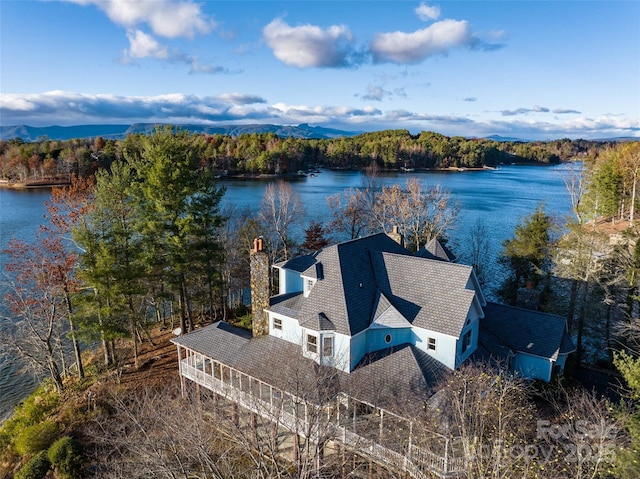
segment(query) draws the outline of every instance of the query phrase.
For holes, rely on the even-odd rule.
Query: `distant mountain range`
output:
[[[102,137],[106,139],[123,139],[128,135],[137,133],[148,134],[152,133],[158,124],[154,123],[137,123],[130,125],[122,124],[116,125],[110,124],[34,127],[25,125],[7,126],[0,126],[0,140],[8,140],[19,138],[26,142],[33,142],[46,138],[52,140],[66,140],[80,138],[89,138]],[[313,139],[325,139],[356,136],[365,133],[365,131],[348,131],[304,124],[291,125],[258,124],[236,125],[223,125],[211,126],[190,124],[176,125],[193,133],[229,135],[235,137],[243,134],[262,133],[270,132],[280,137],[291,137]],[[500,142],[528,142],[533,141],[520,138],[492,135],[484,138]],[[638,138],[628,137],[594,139],[598,142],[616,141],[638,141]]]
[[[37,141],[46,138],[53,140],[66,140],[80,138],[89,138],[102,137],[106,139],[124,139],[127,135],[139,133],[146,134],[153,132],[158,124],[152,123],[139,123],[131,125],[89,125],[34,127],[25,125],[9,126],[0,126],[0,140],[19,138],[27,142]],[[208,126],[204,125],[188,125],[177,125],[182,129],[196,133],[235,136],[254,133],[273,133],[281,137],[291,137],[315,139],[327,139],[331,138],[356,136],[364,132],[346,131],[302,124],[296,126],[265,124],[233,125]]]

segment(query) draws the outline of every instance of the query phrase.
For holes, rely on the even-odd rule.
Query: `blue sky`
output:
[[[0,0],[0,125],[25,124],[35,126],[149,122],[219,124],[245,123],[308,124],[358,131],[403,128],[415,133],[426,129],[448,135],[477,136],[499,135],[527,139],[640,137],[640,1],[456,1],[452,2],[362,1],[252,1],[72,0],[66,1]]]

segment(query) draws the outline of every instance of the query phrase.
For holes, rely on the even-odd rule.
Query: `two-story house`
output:
[[[219,322],[174,339],[179,354],[181,376],[240,402],[220,384],[237,376],[241,391],[242,380],[260,382],[279,398],[287,394],[298,395],[300,377],[317,382],[318,367],[332,372],[333,395],[341,395],[410,418],[424,407],[425,402],[436,390],[440,378],[466,361],[478,359],[499,361],[503,367],[526,378],[549,381],[553,374],[561,374],[567,356],[574,348],[563,317],[486,302],[472,267],[455,263],[450,251],[434,240],[415,255],[405,248],[400,234],[396,230],[390,235],[380,233],[334,245],[272,266],[278,275],[279,294],[269,297],[269,263],[260,238],[256,240],[251,254],[252,278],[253,333]]]

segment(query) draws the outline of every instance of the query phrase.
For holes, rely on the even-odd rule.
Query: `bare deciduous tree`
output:
[[[514,377],[510,377],[487,365],[462,365],[459,370],[454,371],[441,386],[440,410],[441,426],[449,429],[449,434],[459,437],[460,445],[466,461],[466,477],[516,478],[535,477],[531,472],[527,457],[513,452],[522,450],[535,436],[533,416],[534,408],[533,404],[528,398],[527,384],[522,380]]]
[[[582,200],[587,188],[586,167],[583,163],[569,163],[566,174],[562,176],[566,188],[569,194],[573,213],[579,223],[583,223]]]
[[[66,306],[64,296],[60,294],[57,276],[56,259],[51,257],[51,252],[43,242],[37,247],[20,240],[12,239],[4,252],[9,254],[9,260],[5,266],[8,272],[17,274],[15,279],[7,284],[8,290],[3,299],[12,317],[4,317],[0,333],[0,347],[22,358],[38,375],[46,371],[59,390],[63,389],[62,377],[64,366],[64,350],[58,346],[64,333],[62,323],[65,317]]]
[[[483,217],[479,217],[468,232],[467,251],[467,264],[471,265],[474,269],[479,282],[483,289],[489,284],[493,275],[494,265],[494,249],[491,240],[492,236]]]
[[[605,398],[598,397],[593,393],[580,388],[576,389],[568,389],[561,386],[549,392],[547,400],[553,408],[553,416],[546,420],[538,420],[536,438],[539,450],[547,452],[547,459],[544,464],[547,477],[563,477],[581,479],[610,478],[617,450],[625,443],[622,427],[621,416],[616,414],[614,406]]]
[[[369,232],[368,224],[369,222],[369,209],[366,194],[362,190],[351,188],[340,193],[327,197],[327,202],[333,218],[330,224],[334,232],[340,233],[346,235],[348,239],[355,239]]]
[[[381,191],[375,195],[375,201],[372,207],[371,214],[372,222],[379,228],[387,232],[392,230],[394,226],[398,226],[406,235],[409,247],[415,251],[432,239],[445,237],[447,232],[455,223],[458,209],[451,201],[450,194],[439,185],[430,187],[416,179],[408,179],[404,189],[397,185],[383,187]]]
[[[83,432],[88,438],[91,446],[87,451],[96,470],[95,477],[106,478],[204,478],[218,479],[235,477],[250,478],[253,471],[245,457],[230,444],[220,432],[215,422],[198,401],[189,401],[180,397],[180,390],[176,383],[157,388],[145,385],[126,395],[115,392],[97,400],[95,419]]]
[[[282,181],[269,184],[265,189],[264,195],[261,203],[260,220],[264,225],[266,230],[272,233],[269,248],[274,260],[285,260],[289,259],[293,244],[292,231],[292,227],[300,223],[305,215],[304,208],[298,195],[294,193],[290,185]]]

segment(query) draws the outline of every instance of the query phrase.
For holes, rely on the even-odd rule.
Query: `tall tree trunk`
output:
[[[69,321],[70,332],[74,353],[78,370],[78,377],[82,380],[85,376],[79,343],[76,337],[74,325],[73,320],[69,316],[68,323]]]
[[[183,306],[185,313],[185,324],[188,329],[183,332],[193,331],[194,327],[194,323],[192,315],[191,307],[189,299],[188,290],[186,280],[182,274],[181,279],[181,290],[183,298]]]
[[[58,391],[62,391],[64,388],[62,377],[60,373],[60,370],[54,358],[54,354],[55,352],[54,347],[51,342],[51,336],[45,342],[47,349],[48,354],[47,361],[47,367],[49,371],[51,377]]]
[[[112,365],[112,358],[110,354],[109,348],[109,344],[106,340],[105,335],[103,330],[101,330],[100,333],[103,352],[104,358],[104,363],[106,367],[108,367]]]
[[[182,334],[187,333],[187,323],[185,309],[185,301],[183,296],[183,292],[182,287],[180,290],[178,299],[179,299],[180,321],[180,329]]]
[[[130,329],[132,340],[133,346],[134,366],[137,370],[138,367],[138,343],[137,336],[138,336],[136,316],[132,298],[129,296],[130,321]]]
[[[68,317],[68,321],[70,329],[70,336],[72,341],[72,345],[74,352],[76,363],[78,370],[78,375],[80,379],[83,379],[85,375],[82,360],[80,348],[79,343],[76,337],[74,325],[72,318],[72,308],[70,296],[68,291],[65,291],[65,298],[67,309]]]
[[[608,355],[609,363],[613,365],[613,350],[611,338],[611,315],[612,303],[608,302],[606,306],[605,327],[606,329],[605,333],[606,343],[606,350]]]
[[[63,382],[57,363],[52,359],[54,358],[49,358],[48,363],[48,368],[51,376],[58,391],[62,391],[64,388]]]
[[[587,303],[590,291],[590,284],[588,279],[584,284],[584,292],[581,301],[580,309],[578,319],[577,351],[576,352],[576,361],[578,365],[582,365],[581,364],[583,353],[583,335],[585,322],[586,308]]]
[[[569,333],[571,333],[575,314],[575,310],[577,299],[578,287],[579,283],[577,279],[573,278],[571,281],[570,296],[568,308],[567,319],[567,325]]]
[[[100,327],[100,334],[104,355],[105,367],[110,367],[114,362],[113,350],[109,346],[109,341],[107,341],[106,336],[104,329],[104,324],[100,310],[100,306],[98,298],[98,294],[96,290],[94,291],[98,306],[98,314],[97,312],[98,319],[98,323]],[[108,299],[107,302],[108,305]]]
[[[62,375],[64,375],[67,369],[66,363],[65,352],[62,343],[62,337],[61,339],[60,334],[58,331],[57,340],[57,347],[59,351],[62,369]],[[53,355],[53,350],[52,353]]]

